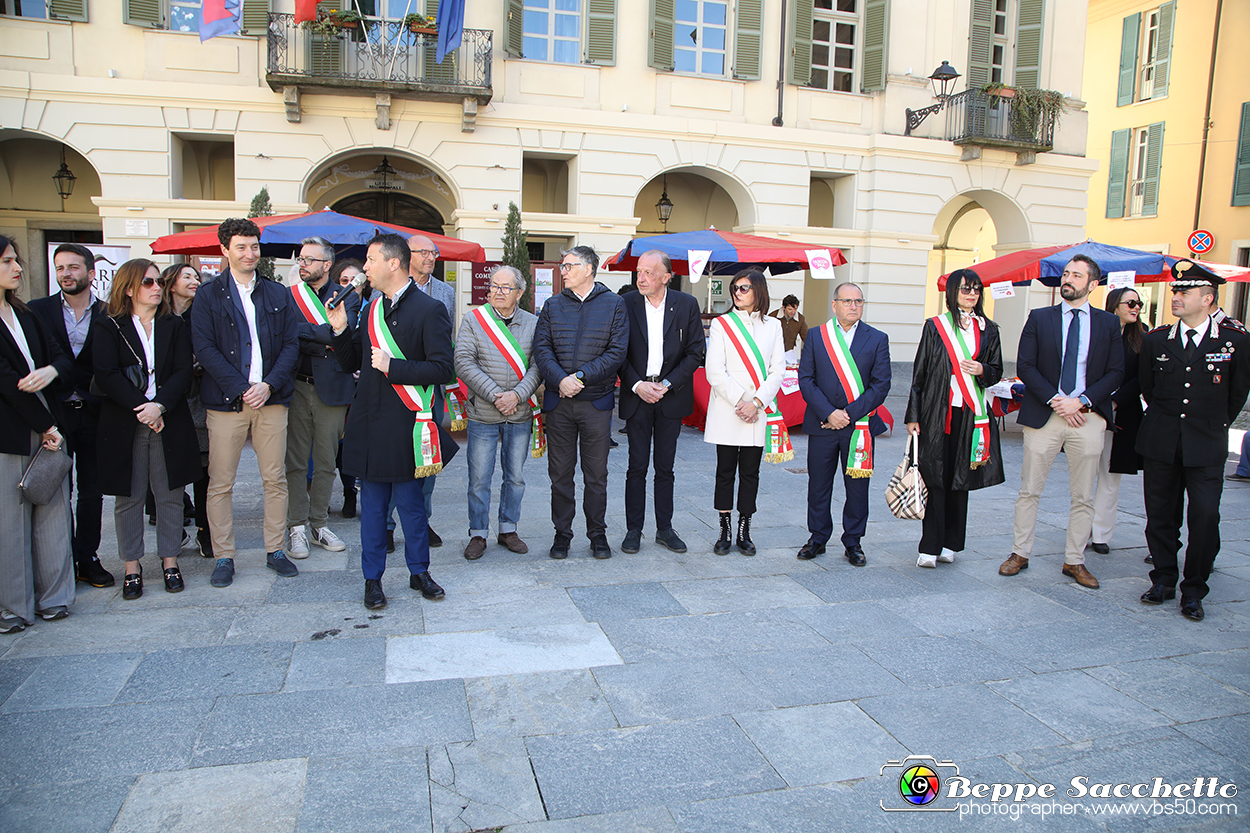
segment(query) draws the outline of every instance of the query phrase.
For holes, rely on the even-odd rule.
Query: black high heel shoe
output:
[[[168,593],[175,593],[182,592],[184,588],[184,583],[179,569],[176,565],[175,567],[164,568],[164,580],[165,588]]]
[[[139,573],[133,574],[126,574],[124,578],[122,598],[128,600],[139,599],[143,593],[142,567],[140,564]]]

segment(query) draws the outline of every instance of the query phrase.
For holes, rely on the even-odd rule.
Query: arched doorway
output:
[[[390,223],[440,234],[444,233],[444,222],[440,213],[428,203],[416,197],[392,192],[370,192],[352,195],[339,200],[331,207],[334,211],[367,219]]]

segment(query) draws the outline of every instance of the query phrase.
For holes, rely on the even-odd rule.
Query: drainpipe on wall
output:
[[[786,0],[781,1],[781,21],[779,45],[779,75],[777,83],[778,93],[777,115],[772,121],[772,126],[783,127],[783,104],[785,77],[786,33],[786,20],[787,4]]]
[[[1223,0],[1217,0],[1209,70],[1208,85],[1204,118],[1202,139],[1196,189],[1194,219],[1192,229],[1201,229],[1200,216],[1205,166],[1211,120],[1211,114],[1215,69],[1222,12]]]

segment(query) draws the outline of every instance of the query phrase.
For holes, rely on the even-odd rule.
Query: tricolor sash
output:
[[[467,429],[467,423],[464,404],[461,400],[457,389],[449,386],[445,388],[445,399],[447,411],[450,415],[450,431],[459,431]]]
[[[758,391],[767,375],[767,365],[753,336],[737,310],[726,313],[718,318],[727,337],[736,350],[747,370],[757,391]],[[767,403],[765,410],[766,419],[764,457],[768,462],[777,463],[794,459],[793,448],[784,419],[775,397]]]
[[[313,325],[328,324],[328,317],[324,306],[317,294],[309,285],[302,280],[298,280],[291,288],[296,305],[308,322]]]
[[[513,334],[503,323],[488,303],[472,311],[490,341],[501,354],[516,375],[519,381],[523,379],[528,369],[528,361],[523,350]],[[533,422],[531,452],[532,458],[540,458],[545,455],[546,445],[543,415],[537,397],[533,395],[528,400]]]
[[[391,383],[400,400],[415,414],[413,433],[415,468],[414,477],[421,478],[435,475],[443,468],[443,458],[438,431],[433,419],[432,406],[435,386],[402,385]],[[382,310],[382,297],[380,293],[371,306],[368,322],[370,343],[373,347],[381,350],[392,359],[405,360],[405,355],[391,334]]]
[[[834,318],[820,328],[821,335],[828,354],[845,392],[848,404],[860,397],[864,391],[864,385],[858,368],[852,357],[841,328]],[[854,423],[845,474],[853,478],[868,478],[873,474],[873,442],[870,429],[871,412]]]
[[[960,360],[972,360],[979,352],[981,338],[980,327],[974,322],[971,335],[972,345],[968,345],[963,329],[956,326],[953,313],[935,316],[933,320],[946,349],[952,368],[951,387],[957,387],[966,406],[973,407],[975,417],[970,456],[970,469],[976,469],[990,462],[990,421],[983,388],[977,379],[961,369]],[[947,435],[951,430],[951,399],[948,394],[948,406],[945,427]]]

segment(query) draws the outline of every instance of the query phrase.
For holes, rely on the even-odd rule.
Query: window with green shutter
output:
[[[587,0],[588,10],[585,52],[587,62],[602,65],[615,65],[615,46],[616,42],[615,29],[616,0]]]
[[[505,7],[505,15],[502,29],[505,54],[510,57],[523,58],[523,21],[524,15],[523,0],[507,0]]]
[[[1129,148],[1133,131],[1128,128],[1112,132],[1110,160],[1108,167],[1109,176],[1105,217],[1110,218],[1124,218],[1129,158]]]
[[[1141,205],[1140,216],[1156,217],[1159,195],[1161,160],[1163,146],[1164,122],[1151,124],[1146,130],[1144,170],[1141,192]]]
[[[995,10],[995,0],[971,0],[971,17],[969,33],[969,51],[966,87],[971,90],[979,89],[989,83],[991,72],[991,58],[994,45]]]
[[[1236,151],[1232,206],[1250,206],[1250,101],[1242,104],[1239,138]]]
[[[861,89],[866,92],[885,89],[887,33],[889,5],[888,0],[865,0],[864,17],[862,74]]]
[[[1042,32],[1044,0],[1020,0],[1016,29],[1015,46],[1015,69],[1012,84],[1017,87],[1036,89],[1040,87],[1042,48]]]
[[[813,4],[807,0],[795,0],[789,24],[789,33],[790,55],[788,80],[790,84],[807,85],[811,82],[812,64]]]
[[[268,30],[268,19],[270,11],[270,0],[242,0],[242,33],[257,36],[265,36]]]
[[[738,0],[735,10],[735,40],[733,58],[733,77],[740,80],[757,80],[761,78],[762,38],[762,0]]]
[[[339,76],[343,74],[342,40],[334,35],[324,35],[312,33],[309,43],[310,50],[309,65],[312,74],[319,75]],[[321,0],[319,4],[327,11],[342,9],[342,0]]]
[[[1125,106],[1133,103],[1135,99],[1138,51],[1141,19],[1139,13],[1124,17],[1122,24],[1122,34],[1117,96],[1117,106]]]
[[[1172,36],[1176,5],[1174,1],[1162,4],[1159,9],[1158,45],[1154,61],[1153,89],[1150,98],[1166,97],[1168,93],[1168,83],[1170,71],[1170,54],[1172,46]]]
[[[648,51],[648,65],[653,68],[671,72],[674,68],[674,46],[675,0],[650,0],[650,33]]]
[[[54,19],[88,22],[87,0],[50,0],[49,7],[50,17]]]
[[[125,23],[150,28],[162,28],[163,24],[162,15],[162,0],[123,0],[123,19]]]
[[[1127,217],[1157,217],[1164,132],[1164,123],[1160,122],[1141,128],[1119,131],[1113,133],[1112,156],[1109,171],[1113,179],[1121,169],[1127,168]],[[1109,190],[1108,216],[1125,216],[1124,200],[1121,201],[1120,214],[1111,214],[1111,199]],[[1127,148],[1120,135],[1128,133]],[[1127,160],[1127,166],[1119,164],[1122,158]]]
[[[457,62],[459,55],[459,50],[455,50],[446,54],[441,65],[437,61],[437,37],[415,35],[416,40],[422,53],[423,79],[440,83],[454,83],[457,77]],[[438,0],[425,0],[423,15],[437,19],[438,5]]]

